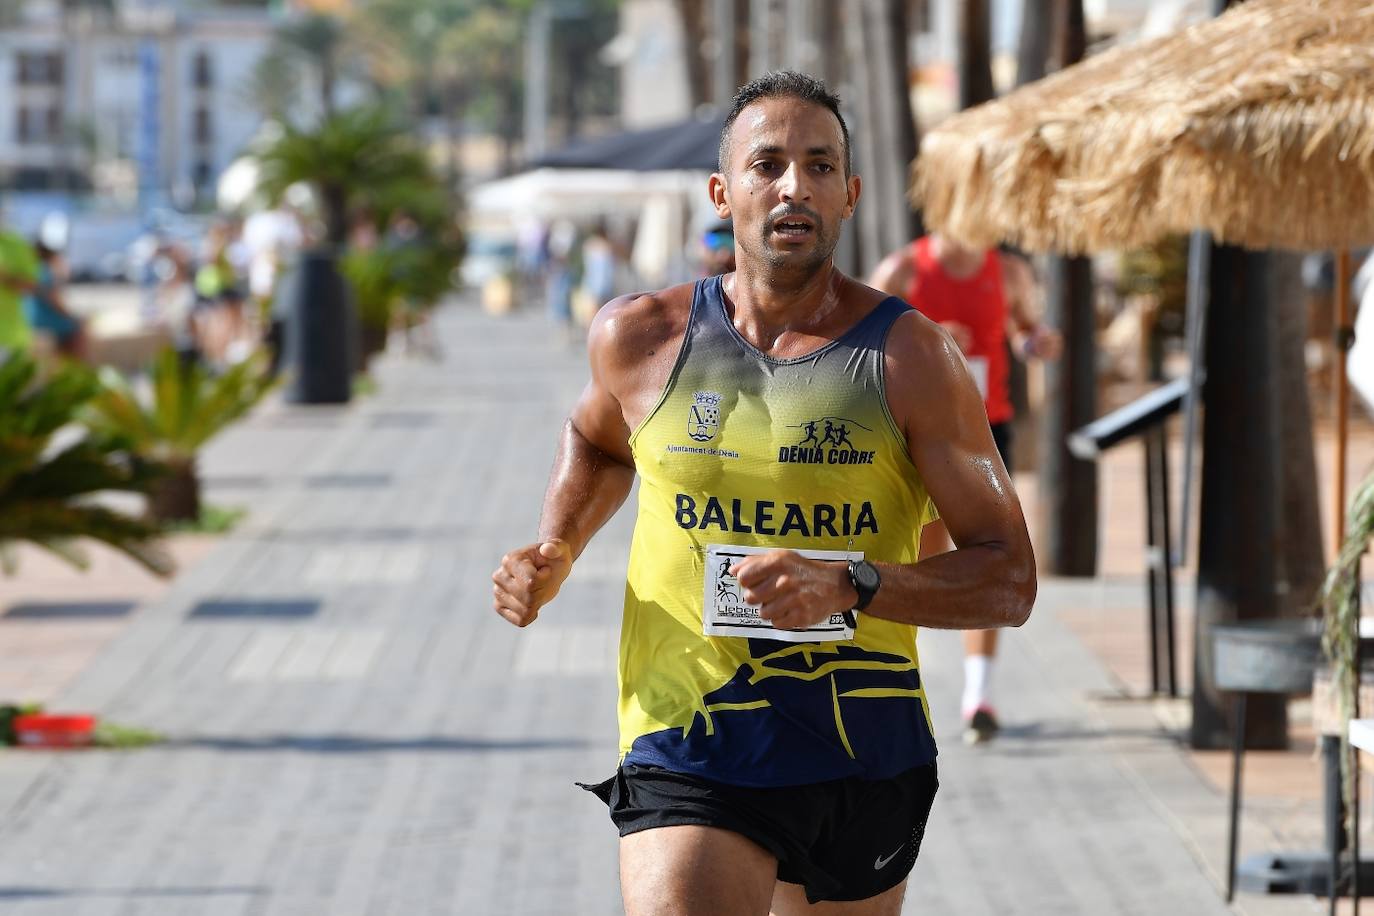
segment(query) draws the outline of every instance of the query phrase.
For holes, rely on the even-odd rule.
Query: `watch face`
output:
[[[879,577],[877,571],[871,564],[862,561],[854,564],[852,573],[856,586],[868,591],[875,590],[879,585]]]

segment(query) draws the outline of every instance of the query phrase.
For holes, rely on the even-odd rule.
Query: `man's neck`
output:
[[[804,279],[793,279],[770,272],[766,269],[755,271],[743,266],[725,279],[724,292],[734,307],[732,321],[742,335],[761,350],[768,353],[785,333],[792,332],[811,335],[824,335],[842,306],[841,288],[845,279],[828,259],[819,269]]]

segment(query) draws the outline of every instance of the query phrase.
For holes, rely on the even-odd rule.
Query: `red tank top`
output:
[[[1010,421],[1014,414],[1009,392],[1006,341],[1006,326],[1008,311],[999,256],[995,250],[989,251],[981,268],[971,276],[961,279],[949,276],[934,255],[929,237],[924,237],[913,243],[914,269],[907,301],[933,322],[960,322],[971,330],[972,344],[964,354],[974,375],[984,389],[984,401],[990,423],[994,424]]]

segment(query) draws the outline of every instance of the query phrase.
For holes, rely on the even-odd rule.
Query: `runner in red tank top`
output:
[[[969,275],[958,275],[945,268],[935,253],[932,237],[923,237],[912,244],[911,255],[914,265],[907,288],[901,292],[909,303],[928,317],[950,329],[952,325],[962,330],[951,332],[962,349],[984,399],[990,425],[995,426],[1011,421],[1014,413],[1008,385],[1007,334],[1008,307],[1000,255],[994,251],[981,251],[981,265],[974,256],[967,260],[977,266]]]
[[[871,286],[904,299],[947,330],[963,352],[983,395],[993,436],[1005,465],[1011,470],[1011,421],[1014,414],[1009,387],[1008,343],[1021,356],[1056,359],[1062,346],[1059,334],[1040,325],[1032,307],[1034,280],[1029,264],[1022,258],[992,250],[968,248],[938,234],[919,239],[886,257],[868,281]],[[965,632],[965,692],[961,703],[967,742],[976,744],[990,739],[999,727],[990,699],[991,668],[997,645],[996,630],[974,630]],[[952,549],[945,526],[938,523],[927,525],[922,534],[922,557]]]

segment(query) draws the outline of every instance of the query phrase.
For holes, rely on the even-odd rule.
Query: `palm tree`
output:
[[[151,367],[151,396],[141,397],[128,378],[111,369],[102,374],[103,389],[93,399],[86,423],[95,431],[128,442],[133,452],[141,459],[166,469],[150,489],[149,512],[159,522],[199,519],[201,486],[197,466],[197,453],[213,437],[256,405],[275,383],[267,371],[265,356],[260,353],[215,377],[199,364],[187,363],[170,347],[162,352]]]
[[[94,501],[95,496],[108,492],[145,493],[155,481],[156,467],[136,460],[125,439],[101,430],[84,429],[75,422],[99,391],[99,383],[90,371],[73,364],[61,364],[40,381],[36,362],[26,354],[10,353],[0,365],[0,563],[7,573],[15,568],[14,547],[21,542],[32,543],[83,569],[87,558],[75,542],[92,538],[119,550],[160,576],[171,573],[172,563],[156,544],[159,528],[146,519],[134,517]]]
[[[346,243],[351,207],[391,192],[399,185],[426,183],[431,179],[429,164],[405,127],[381,107],[363,107],[339,112],[324,120],[317,128],[307,130],[285,124],[282,134],[260,153],[260,188],[272,201],[280,201],[290,187],[301,182],[313,187],[324,213],[327,240],[337,251]]]
[[[272,48],[257,61],[241,90],[242,101],[264,118],[284,124],[299,100],[299,73],[291,53],[283,47],[277,46]]]
[[[278,33],[278,39],[282,46],[304,57],[318,74],[321,112],[326,119],[335,113],[335,92],[341,55],[348,35],[339,17],[321,13],[313,13],[285,24]]]

